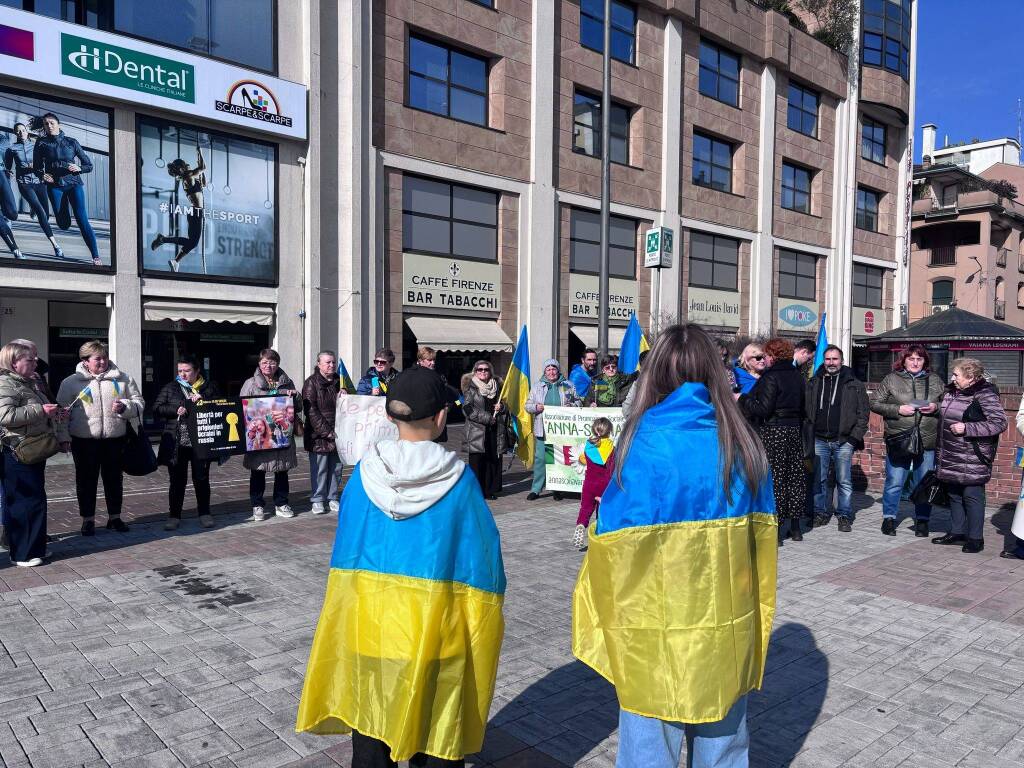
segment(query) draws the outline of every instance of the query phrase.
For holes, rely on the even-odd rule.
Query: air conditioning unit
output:
[[[931,309],[931,314],[938,314],[945,311],[949,308],[948,305],[934,305]]]

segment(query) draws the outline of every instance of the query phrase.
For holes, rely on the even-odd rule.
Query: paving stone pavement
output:
[[[332,515],[244,523],[244,489],[230,482],[217,491],[218,529],[203,532],[189,519],[176,533],[165,533],[156,516],[164,502],[161,474],[132,504],[133,530],[125,536],[102,531],[92,540],[67,531],[52,545],[55,560],[40,569],[16,569],[0,556],[0,753],[3,766],[208,766],[216,768],[349,765],[349,739],[297,735],[292,730],[307,654],[320,607],[336,518]],[[1024,761],[1024,562],[998,559],[999,537],[990,523],[985,553],[973,557],[914,538],[904,525],[895,538],[879,535],[880,507],[859,495],[861,511],[850,535],[825,527],[781,548],[778,610],[763,689],[749,700],[752,764],[756,768],[805,767],[1010,768]],[[613,688],[570,656],[571,590],[582,556],[569,545],[577,509],[571,501],[526,501],[522,482],[492,505],[501,531],[508,580],[506,631],[490,724],[483,751],[466,761],[473,767],[614,766],[617,710]],[[75,526],[63,502],[56,502],[54,514],[70,532]]]

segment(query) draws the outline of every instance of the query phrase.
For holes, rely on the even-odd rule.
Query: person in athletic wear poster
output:
[[[192,208],[191,212],[186,214],[187,224],[187,237],[174,237],[157,234],[151,244],[151,249],[156,250],[164,245],[176,245],[178,249],[173,258],[168,261],[170,268],[177,274],[180,262],[201,242],[204,229],[203,204],[203,187],[207,185],[205,172],[206,167],[201,147],[197,145],[196,149],[197,161],[195,168],[191,168],[187,162],[179,158],[170,162],[167,166],[167,173],[180,184]]]

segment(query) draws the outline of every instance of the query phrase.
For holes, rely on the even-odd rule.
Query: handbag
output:
[[[920,432],[920,414],[917,414],[914,425],[909,428],[885,437],[887,455],[892,462],[901,463],[911,461],[921,456],[923,452],[923,445]]]
[[[122,471],[126,474],[132,476],[144,476],[155,472],[158,467],[157,457],[151,444],[140,425],[137,429],[131,420],[126,427],[126,438],[122,454]]]
[[[59,443],[53,433],[49,431],[43,434],[24,437],[12,449],[15,457],[20,464],[31,465],[42,463],[60,451]]]
[[[949,499],[944,483],[938,479],[935,470],[929,470],[922,478],[919,484],[915,487],[910,496],[911,501],[916,504],[929,504],[941,506],[948,506]]]

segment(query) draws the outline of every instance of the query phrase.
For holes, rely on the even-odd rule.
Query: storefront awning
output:
[[[598,348],[598,326],[571,325],[570,330],[586,347],[596,349]],[[609,326],[608,331],[609,351],[617,351],[621,349],[622,342],[626,329],[625,327],[615,326]]]
[[[490,320],[462,318],[446,318],[415,316],[405,320],[420,346],[428,346],[443,352],[512,352],[514,345],[512,339],[503,331],[496,321]]]
[[[272,325],[274,318],[273,306],[260,305],[218,304],[148,299],[143,302],[144,321],[184,320],[188,321],[211,322],[243,323],[265,325]]]

